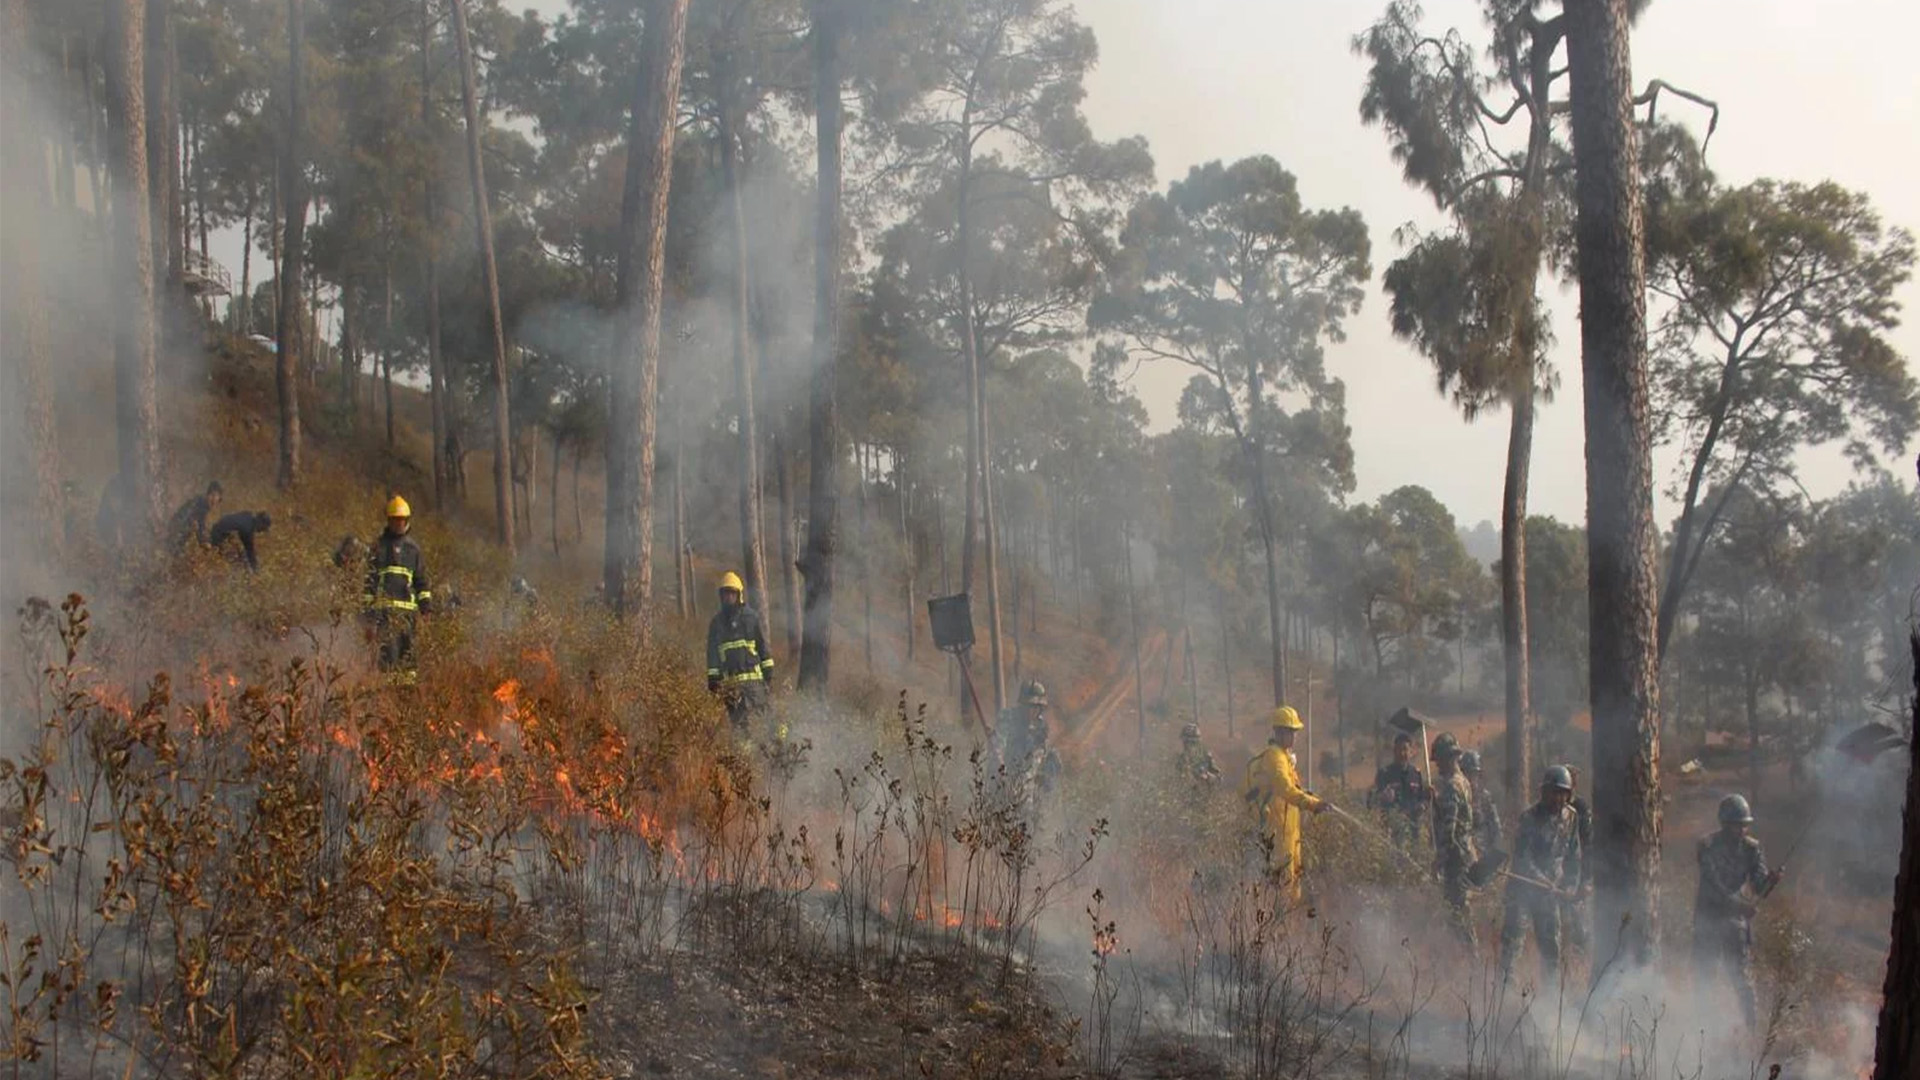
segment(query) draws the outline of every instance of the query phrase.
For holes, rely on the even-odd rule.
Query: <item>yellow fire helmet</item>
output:
[[[1304,725],[1297,713],[1291,706],[1280,706],[1273,712],[1271,720],[1272,726],[1277,729],[1298,730],[1304,730]]]
[[[410,506],[404,498],[396,494],[388,502],[386,508],[386,517],[391,518],[411,518]]]
[[[736,572],[729,571],[722,575],[717,589],[723,592],[729,590],[744,594],[744,585],[740,576]]]

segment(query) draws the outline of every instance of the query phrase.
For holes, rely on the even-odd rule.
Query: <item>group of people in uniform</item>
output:
[[[1453,932],[1470,948],[1478,946],[1468,907],[1472,892],[1505,878],[1498,957],[1503,980],[1510,981],[1530,929],[1548,982],[1558,979],[1563,947],[1588,948],[1587,901],[1594,889],[1591,806],[1577,791],[1579,772],[1569,764],[1545,768],[1536,799],[1519,817],[1508,852],[1495,798],[1482,777],[1479,753],[1462,748],[1451,733],[1441,733],[1430,745],[1434,774],[1431,784],[1413,762],[1413,737],[1403,732],[1394,739],[1393,761],[1380,767],[1366,800],[1386,820],[1385,840],[1409,856],[1417,850],[1423,822],[1429,823],[1433,849],[1432,870],[1448,905]],[[1754,819],[1746,797],[1732,793],[1719,802],[1717,831],[1699,840],[1693,952],[1697,988],[1724,981],[1732,987],[1750,1031],[1758,1020],[1752,973],[1752,924],[1760,903],[1777,885],[1783,873],[1767,866],[1760,843],[1750,832]],[[1332,805],[1300,784],[1293,746],[1304,726],[1295,710],[1283,706],[1274,711],[1269,743],[1247,763],[1241,792],[1257,819],[1270,877],[1295,902],[1302,896],[1302,818],[1327,811]],[[1194,761],[1198,729],[1183,731],[1182,772]]]

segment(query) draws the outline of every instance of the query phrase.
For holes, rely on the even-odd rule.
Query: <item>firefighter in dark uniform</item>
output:
[[[1457,938],[1471,949],[1478,944],[1469,910],[1470,870],[1479,859],[1473,787],[1458,766],[1462,752],[1456,738],[1445,731],[1435,739],[1430,752],[1437,773],[1434,791],[1433,829],[1435,856],[1434,869],[1441,882],[1443,894],[1448,906],[1450,923]]]
[[[1412,763],[1413,737],[1401,732],[1394,738],[1392,762],[1378,768],[1374,784],[1366,797],[1366,805],[1382,814],[1389,835],[1403,851],[1413,852],[1419,840],[1421,819],[1427,815],[1429,801],[1433,796],[1420,769]]]
[[[707,682],[709,692],[719,695],[726,705],[730,722],[737,738],[744,742],[752,739],[755,724],[769,708],[768,682],[775,666],[758,612],[744,602],[744,584],[738,574],[730,571],[723,575],[718,588],[720,607],[710,622],[707,643]],[[777,739],[785,740],[784,725],[774,733]]]
[[[1477,751],[1468,750],[1461,753],[1459,761],[1460,770],[1466,777],[1472,790],[1475,839],[1481,856],[1504,849],[1504,836],[1495,795],[1484,779],[1481,758]]]
[[[1572,893],[1563,903],[1562,920],[1566,944],[1578,953],[1587,954],[1590,944],[1589,914],[1587,900],[1593,890],[1593,863],[1592,852],[1593,820],[1591,804],[1579,791],[1580,771],[1576,766],[1566,765],[1575,789],[1570,804],[1575,813],[1580,852],[1576,868],[1575,883]]]
[[[1697,994],[1704,992],[1708,981],[1723,973],[1734,986],[1749,1031],[1756,1029],[1757,1006],[1752,974],[1752,923],[1759,901],[1777,885],[1783,871],[1768,868],[1759,841],[1748,834],[1753,818],[1747,799],[1737,793],[1724,798],[1718,808],[1719,831],[1698,842],[1699,879],[1695,910],[1693,951]]]
[[[1220,781],[1222,774],[1211,753],[1202,744],[1200,726],[1195,723],[1188,723],[1181,730],[1181,749],[1175,764],[1176,774],[1182,779],[1195,784],[1211,784]]]
[[[168,550],[176,554],[185,551],[193,541],[203,545],[209,544],[208,525],[210,517],[216,519],[223,499],[223,487],[218,481],[211,481],[204,493],[188,500],[175,511],[169,522],[167,537]]]
[[[410,685],[418,680],[414,643],[419,614],[430,612],[432,603],[430,582],[420,547],[410,535],[411,510],[405,499],[395,494],[386,507],[388,526],[369,549],[368,570],[362,599],[366,615],[373,628],[378,646],[378,668],[397,684]]]
[[[1560,905],[1575,881],[1582,856],[1575,813],[1570,804],[1573,793],[1572,777],[1565,767],[1556,765],[1545,770],[1539,801],[1522,814],[1515,839],[1505,900],[1500,946],[1500,965],[1504,982],[1511,979],[1529,921],[1547,979],[1557,981],[1560,965]]]

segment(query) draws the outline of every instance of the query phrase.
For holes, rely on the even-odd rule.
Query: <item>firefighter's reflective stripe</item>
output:
[[[731,650],[743,648],[748,650],[757,657],[758,651],[756,643],[750,639],[736,639],[723,642],[718,646],[723,657]]]
[[[406,566],[389,564],[378,568],[376,574],[379,588],[383,594],[362,595],[366,606],[417,612],[420,602],[431,602],[431,592],[423,590],[415,594],[413,584],[416,574]],[[388,591],[388,578],[400,578],[405,596],[382,595]]]
[[[764,668],[756,667],[743,672],[735,673],[724,676],[722,681],[730,684],[744,682],[763,681],[765,677]]]

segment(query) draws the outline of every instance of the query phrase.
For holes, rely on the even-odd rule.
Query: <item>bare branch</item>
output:
[[[1645,104],[1648,108],[1648,124],[1654,121],[1659,93],[1663,90],[1710,110],[1709,124],[1701,145],[1701,152],[1703,156],[1717,127],[1720,106],[1714,101],[1656,78],[1651,80],[1643,94],[1633,100],[1634,106]]]

